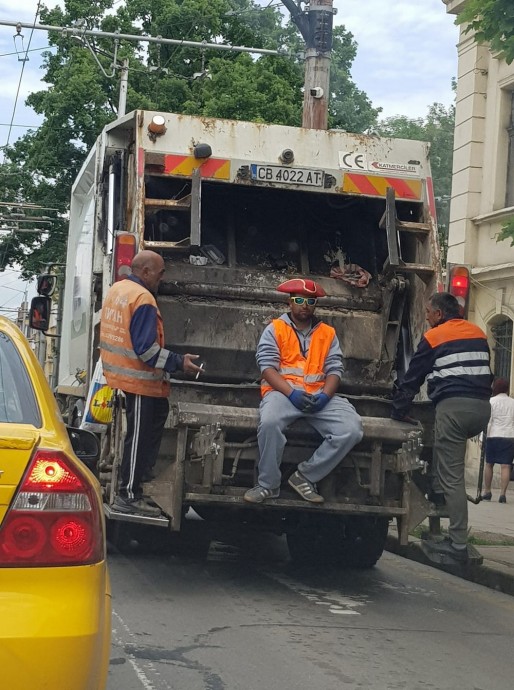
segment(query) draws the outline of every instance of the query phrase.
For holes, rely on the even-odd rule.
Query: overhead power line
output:
[[[29,50],[37,18],[40,10],[41,0],[38,0],[36,11],[33,23],[25,25],[24,26],[31,29],[28,43],[24,58],[22,58],[22,67],[18,84],[10,125],[5,146],[8,147],[13,125],[22,82],[26,63],[28,59],[27,55]],[[21,24],[17,23],[16,25],[17,35],[21,35]]]
[[[80,37],[89,36],[147,43],[153,43],[167,45],[173,45],[185,47],[196,47],[204,50],[209,49],[236,52],[244,52],[268,55],[286,55],[290,52],[286,50],[276,50],[243,46],[236,46],[224,44],[212,43],[204,41],[200,42],[177,39],[164,38],[160,36],[155,37],[143,35],[135,35],[116,32],[107,32],[85,29],[81,27],[64,27],[51,25],[35,24],[28,24],[5,20],[0,20],[0,25],[24,28],[29,28],[33,30],[55,31],[63,34]]]

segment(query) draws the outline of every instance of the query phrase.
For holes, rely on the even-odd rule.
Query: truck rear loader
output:
[[[73,185],[63,306],[63,323],[57,393],[71,421],[80,422],[88,385],[76,385],[76,370],[85,370],[90,381],[97,359],[102,300],[113,281],[126,277],[134,253],[144,248],[160,252],[167,268],[157,295],[168,345],[176,352],[198,353],[206,368],[197,379],[177,375],[172,381],[170,411],[154,476],[144,490],[162,510],[161,519],[117,514],[112,509],[124,437],[123,396],[117,395],[113,422],[104,436],[98,473],[103,485],[106,515],[111,524],[136,529],[139,523],[179,534],[191,509],[206,525],[248,525],[286,535],[292,558],[332,558],[350,566],[371,567],[382,554],[390,521],[395,517],[400,542],[405,545],[412,528],[439,510],[426,500],[433,417],[431,405],[420,397],[413,413],[420,422],[417,426],[390,420],[390,403],[395,379],[402,375],[425,328],[425,304],[440,282],[438,242],[428,144],[422,142],[155,112],[135,111],[106,126]],[[326,503],[309,505],[288,488],[287,478],[322,440],[300,421],[290,428],[282,465],[283,484],[280,497],[257,507],[243,502],[243,493],[255,484],[258,455],[256,436],[261,382],[254,355],[263,327],[287,309],[276,285],[294,276],[312,277],[329,295],[318,304],[317,315],[335,328],[343,350],[345,369],[339,392],[353,403],[363,420],[364,439],[319,486]]]

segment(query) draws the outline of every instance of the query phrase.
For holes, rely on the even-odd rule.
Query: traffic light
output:
[[[29,315],[29,324],[32,329],[43,331],[47,331],[50,325],[51,303],[50,297],[44,296],[38,296],[33,298],[32,297]]]
[[[57,277],[55,274],[40,274],[37,279],[37,290],[38,294],[44,296],[48,297],[52,296],[54,292],[56,287]]]
[[[461,314],[464,318],[467,318],[469,303],[471,279],[469,267],[462,265],[449,264],[448,269],[448,292],[454,296],[460,304]]]

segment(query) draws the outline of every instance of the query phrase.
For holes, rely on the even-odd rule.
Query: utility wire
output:
[[[20,91],[23,77],[28,54],[37,19],[40,9],[41,4],[41,0],[38,0],[37,6],[32,29],[29,38],[26,51],[25,52],[25,58],[23,59],[22,66],[15,99],[11,121],[9,129],[5,146],[6,148],[9,144],[10,138],[14,121]]]
[[[25,55],[29,53],[30,52],[37,52],[50,49],[53,46],[48,46],[44,47],[31,49],[29,51],[28,47],[26,51],[25,50]],[[11,56],[15,55],[19,56],[19,52],[15,50],[15,52],[6,53],[4,54],[0,54],[0,58],[3,57]]]

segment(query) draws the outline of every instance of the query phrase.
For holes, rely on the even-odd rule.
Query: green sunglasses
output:
[[[297,297],[291,297],[290,299],[297,305],[302,305],[306,302],[308,306],[313,306],[317,304],[317,298]]]

